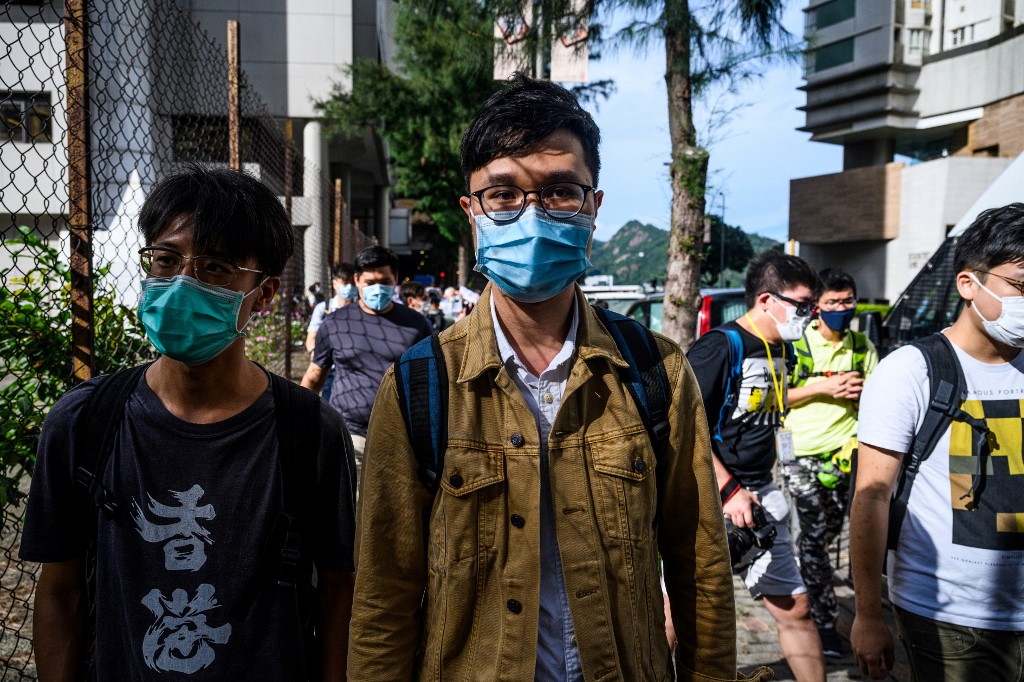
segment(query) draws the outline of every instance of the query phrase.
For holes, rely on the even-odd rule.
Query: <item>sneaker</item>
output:
[[[840,658],[844,655],[845,647],[842,639],[838,633],[834,628],[823,628],[818,630],[822,645],[823,653],[825,657],[834,658]]]

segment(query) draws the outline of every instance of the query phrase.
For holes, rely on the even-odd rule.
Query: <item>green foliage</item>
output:
[[[625,224],[606,242],[594,240],[590,258],[593,266],[587,275],[608,274],[615,276],[615,284],[639,284],[649,282],[655,278],[663,281],[667,267],[669,235],[667,231],[634,220]]]
[[[246,328],[246,354],[248,358],[271,370],[279,373],[283,373],[284,353],[289,352],[286,334],[287,330],[284,324],[284,316],[280,308],[280,299],[275,305],[256,314]],[[304,346],[308,321],[300,311],[294,311],[291,321],[291,341],[293,346]]]
[[[457,201],[465,190],[460,168],[459,147],[463,133],[484,102],[499,86],[492,77],[493,19],[476,0],[449,0],[435,3],[403,2],[398,5],[395,37],[402,74],[393,73],[385,65],[358,59],[350,70],[354,84],[350,93],[340,83],[334,86],[329,98],[316,104],[331,130],[345,134],[357,133],[369,125],[387,142],[396,174],[396,196],[417,199],[417,208],[431,216],[443,236],[453,241],[469,229],[468,222]]]
[[[708,216],[711,223],[710,243],[706,245],[701,271],[703,284],[709,286],[717,284],[722,270],[722,257],[724,253],[724,270],[744,271],[754,254],[751,238],[741,228],[727,225],[717,216]],[[724,251],[722,247],[724,235]]]
[[[32,472],[40,430],[46,414],[62,395],[72,387],[71,294],[71,272],[58,253],[26,227],[19,227],[21,237],[4,241],[4,248],[15,258],[15,264],[0,271],[0,399],[0,508],[18,497],[17,483],[23,474]],[[134,310],[119,303],[107,278],[108,266],[95,269],[93,308],[95,324],[95,361],[97,373],[102,374],[143,362],[151,353]]]

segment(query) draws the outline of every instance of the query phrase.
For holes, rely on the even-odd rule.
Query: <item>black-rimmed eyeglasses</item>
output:
[[[770,291],[769,294],[783,301],[796,307],[796,315],[800,317],[804,317],[812,315],[817,311],[817,306],[815,302],[798,301],[783,295],[779,293]]]
[[[538,190],[524,190],[514,185],[495,185],[473,193],[470,195],[477,198],[486,216],[494,221],[507,222],[517,219],[524,211],[527,205],[528,195],[537,195],[541,209],[551,217],[560,220],[567,220],[579,214],[585,205],[587,193],[596,191],[593,186],[569,182],[552,183]]]
[[[182,272],[187,261],[192,260],[196,279],[211,286],[226,287],[230,285],[239,271],[261,273],[262,271],[239,266],[228,260],[211,256],[186,256],[172,249],[160,247],[144,247],[139,249],[140,263],[143,270],[147,275],[159,278],[168,278],[176,276]]]

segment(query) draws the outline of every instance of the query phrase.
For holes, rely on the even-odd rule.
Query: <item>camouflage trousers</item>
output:
[[[841,534],[848,497],[848,487],[844,484],[830,490],[818,481],[817,475],[826,460],[812,456],[805,456],[781,464],[781,470],[787,488],[798,514],[800,533],[796,545],[802,578],[807,589],[813,620],[818,628],[834,628],[838,617],[838,607],[833,583],[834,571],[829,555],[829,546]]]

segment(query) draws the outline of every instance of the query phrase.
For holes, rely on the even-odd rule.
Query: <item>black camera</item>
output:
[[[733,570],[737,573],[748,567],[759,557],[772,547],[777,533],[776,529],[768,519],[763,507],[752,501],[751,508],[754,523],[754,527],[735,527],[726,516],[730,556]]]

